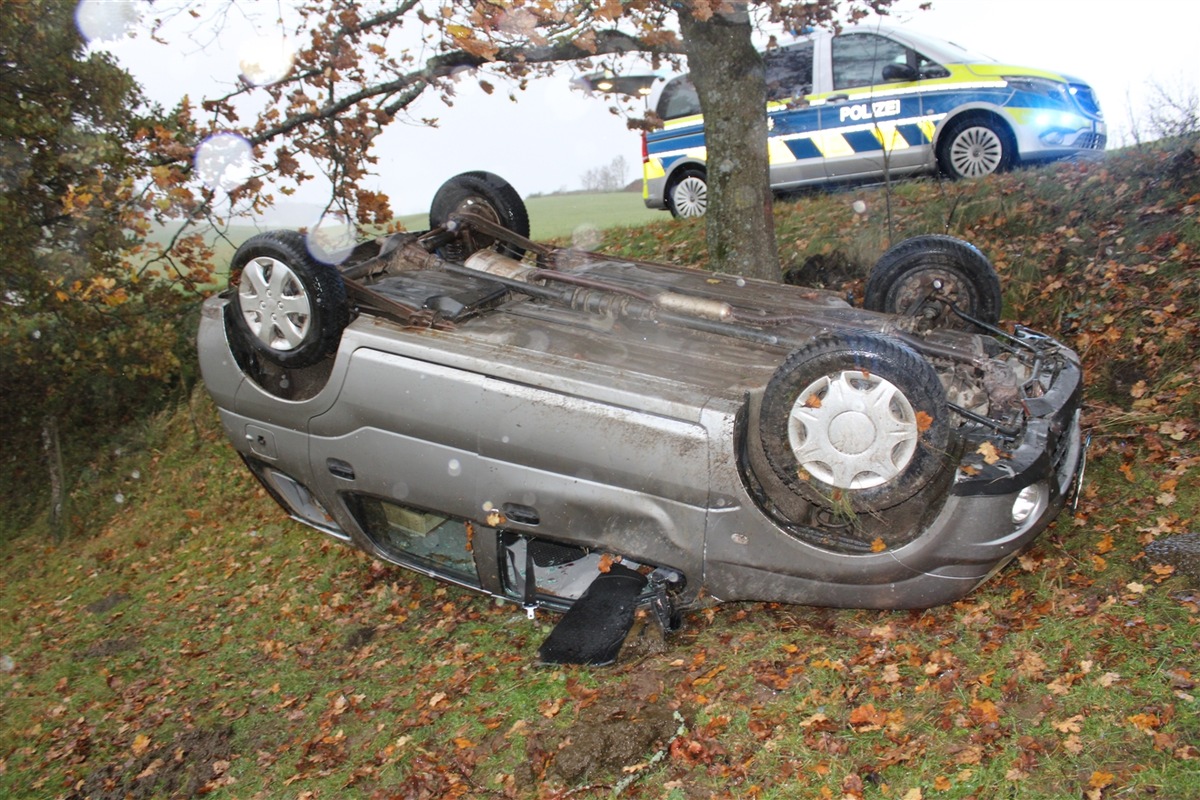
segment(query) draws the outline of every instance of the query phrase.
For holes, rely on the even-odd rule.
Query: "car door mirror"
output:
[[[918,74],[914,68],[906,64],[888,64],[883,68],[882,75],[884,81],[912,81],[917,80]]]

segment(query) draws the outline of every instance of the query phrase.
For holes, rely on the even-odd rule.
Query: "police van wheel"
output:
[[[988,259],[979,249],[961,239],[937,234],[916,236],[901,242],[884,253],[871,270],[865,288],[863,306],[869,310],[926,319],[931,327],[969,327],[948,306],[946,300],[967,315],[994,326],[999,320],[1002,310],[1002,292],[998,275]]]
[[[884,511],[908,499],[950,467],[948,414],[945,392],[933,367],[911,348],[875,335],[855,333],[821,338],[792,352],[769,381],[763,396],[758,427],[762,449],[773,473],[791,491],[822,508],[860,512]]]
[[[453,214],[467,211],[479,214],[520,236],[528,238],[530,227],[527,210],[520,196],[511,184],[495,174],[484,171],[471,171],[451,177],[439,188],[432,201],[429,216],[430,227],[435,228],[445,224]],[[519,259],[524,253],[523,249],[508,243],[497,243],[494,238],[472,231],[466,231],[455,241],[443,246],[437,253],[448,261],[461,262],[476,251],[492,247],[502,254]]]
[[[938,152],[938,161],[943,172],[953,178],[977,178],[1007,170],[1013,163],[1015,147],[1010,133],[1004,125],[988,117],[978,116],[969,116],[956,121],[943,133]]]
[[[304,236],[296,231],[272,231],[253,236],[239,247],[231,263],[231,279],[236,291],[232,304],[231,324],[242,340],[253,350],[275,364],[287,368],[300,368],[316,364],[336,349],[342,332],[349,320],[349,309],[343,279],[336,267],[320,262],[311,255]]]
[[[707,185],[705,171],[695,168],[690,168],[682,171],[672,182],[667,192],[668,205],[674,218],[691,218],[703,216],[707,209]]]

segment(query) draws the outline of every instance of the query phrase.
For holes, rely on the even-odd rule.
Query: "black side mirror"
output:
[[[883,68],[882,77],[884,81],[914,81],[918,79],[918,74],[916,70],[907,64],[888,64]]]

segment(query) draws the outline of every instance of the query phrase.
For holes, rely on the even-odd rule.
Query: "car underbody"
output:
[[[1027,546],[1061,509],[1082,464],[1078,412],[1082,381],[1077,356],[1055,340],[1021,327],[1001,329],[995,276],[965,277],[958,262],[977,258],[972,247],[946,237],[928,237],[881,259],[867,293],[884,311],[856,308],[831,292],[535,244],[495,213],[496,197],[467,180],[490,204],[466,194],[429,232],[398,234],[361,245],[337,272],[344,295],[272,324],[262,309],[297,307],[277,272],[297,263],[303,238],[293,233],[246,244],[236,262],[235,288],[206,302],[200,336],[201,368],[231,441],[273,496],[296,518],[385,560],[532,608],[571,609],[604,584],[618,587],[617,617],[645,605],[670,630],[683,609],[701,600],[764,600],[839,607],[921,608],[958,600]],[[320,347],[294,359],[320,321],[338,328]],[[270,328],[299,322],[291,335]]]

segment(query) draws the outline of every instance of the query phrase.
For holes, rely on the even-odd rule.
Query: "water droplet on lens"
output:
[[[133,3],[126,0],[83,0],[77,6],[75,16],[76,24],[83,37],[90,42],[116,41],[129,35],[138,20],[138,13]]]
[[[240,135],[229,133],[219,133],[210,137],[200,144],[196,151],[195,162],[196,171],[204,185],[213,190],[231,191],[242,185],[251,177],[254,167],[254,159],[250,143]]]
[[[256,86],[269,85],[283,80],[291,70],[295,59],[295,49],[287,38],[279,34],[268,34],[250,39],[242,44],[239,54],[239,67],[242,77],[249,83]]]

